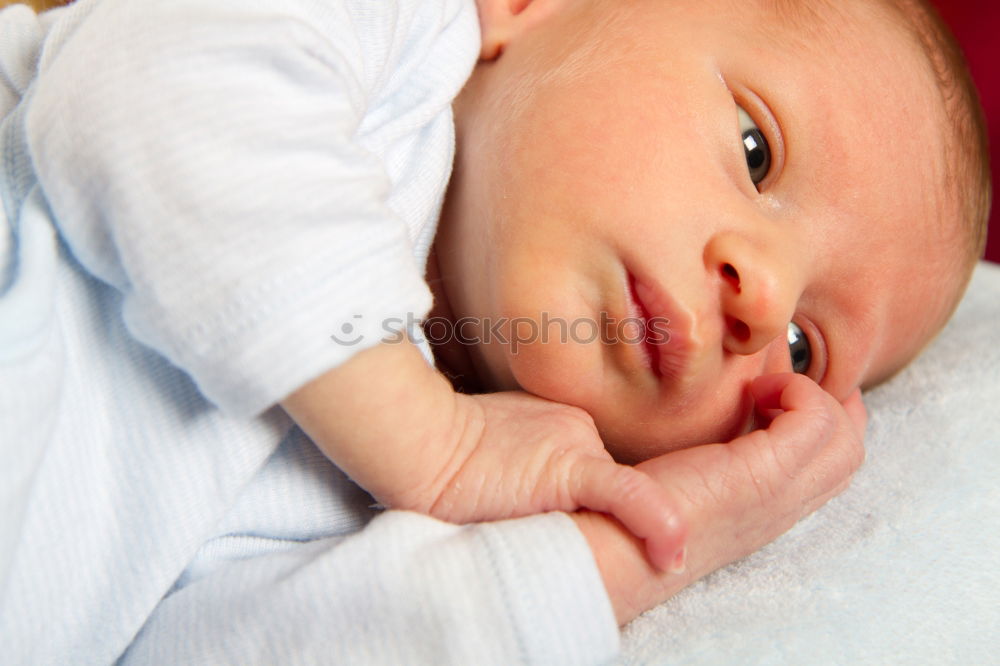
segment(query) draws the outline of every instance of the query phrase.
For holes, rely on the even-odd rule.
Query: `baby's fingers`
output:
[[[860,465],[863,458],[862,440],[865,421],[865,411],[859,394],[852,394],[843,405],[811,380],[800,375],[774,375],[756,379],[750,387],[758,406],[779,412],[765,432],[752,434],[764,437],[762,450],[770,452],[766,457],[754,459],[765,463],[755,466],[755,474],[765,479],[768,469],[789,479],[804,478],[813,480],[812,494],[818,496],[847,480]],[[738,449],[757,449],[752,437],[743,442],[734,441]],[[781,476],[774,476],[775,481],[781,481]]]
[[[596,511],[613,515],[636,537],[645,540],[647,553],[653,565],[663,571],[683,571],[684,564],[687,524],[677,505],[666,490],[649,476],[631,467],[620,465],[608,460],[592,458],[578,468],[576,495],[573,499],[581,506]]]
[[[837,402],[813,381],[801,375],[791,374],[759,376],[752,381],[750,389],[758,411],[769,415],[772,419],[767,431],[770,435],[793,442],[820,444],[836,426],[836,416],[833,410]]]
[[[815,382],[801,374],[785,373],[758,376],[752,380],[750,389],[758,409],[788,411],[794,409],[822,409],[825,404],[825,396],[829,395],[818,386]]]
[[[867,413],[861,398],[861,391],[857,388],[841,403],[811,380],[801,375],[775,375],[757,378],[750,387],[756,400],[763,401],[765,408],[776,409],[779,413],[768,430],[771,435],[791,441],[795,438],[811,437],[819,444],[837,443],[852,447],[860,447],[867,423]]]

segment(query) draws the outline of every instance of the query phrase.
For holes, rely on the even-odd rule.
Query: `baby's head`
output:
[[[752,406],[746,387],[757,374],[794,370],[807,373],[837,398],[890,376],[920,351],[952,313],[982,248],[990,195],[983,120],[959,54],[934,16],[914,0],[741,0],[480,0],[484,58],[455,105],[459,152],[434,251],[453,318],[470,317],[490,325],[519,320],[505,337],[470,347],[471,362],[485,389],[519,388],[590,411],[615,457],[632,462],[681,446],[729,439],[749,427]]]

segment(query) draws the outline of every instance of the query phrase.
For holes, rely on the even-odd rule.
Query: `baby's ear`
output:
[[[476,0],[478,10],[482,41],[480,60],[494,60],[500,55],[510,42],[550,13],[555,6],[563,3],[559,0]]]

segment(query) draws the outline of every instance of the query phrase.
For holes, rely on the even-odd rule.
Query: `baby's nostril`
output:
[[[732,284],[734,288],[738,291],[740,290],[740,277],[735,267],[728,263],[722,265],[722,272],[726,280]]]
[[[732,336],[741,343],[744,343],[748,341],[750,337],[750,330],[747,324],[740,320],[732,317],[727,317],[727,325]]]

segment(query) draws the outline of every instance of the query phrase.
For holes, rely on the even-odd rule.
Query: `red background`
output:
[[[989,127],[993,173],[994,204],[992,210],[986,258],[1000,263],[1000,206],[997,202],[1000,198],[1000,127],[1000,37],[1000,3],[995,0],[933,0],[943,17],[949,24],[963,48],[973,76],[979,90]]]

